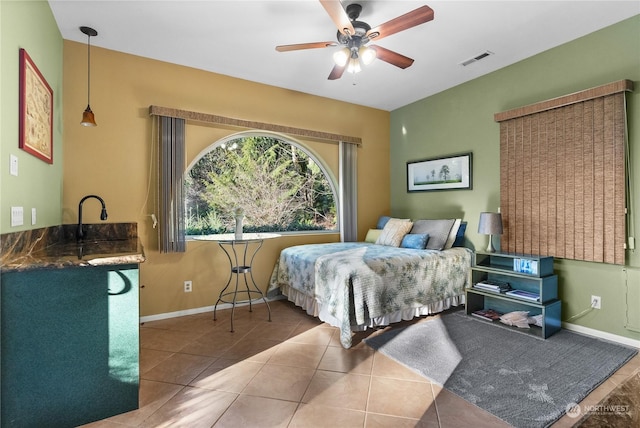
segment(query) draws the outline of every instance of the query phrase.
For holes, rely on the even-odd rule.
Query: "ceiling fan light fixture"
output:
[[[425,5],[381,24],[373,28],[367,23],[357,20],[363,8],[361,4],[345,0],[344,3],[350,3],[344,7],[341,1],[329,0],[320,0],[320,2],[338,29],[336,33],[337,42],[317,42],[275,46],[277,51],[282,52],[297,50],[321,48],[339,45],[338,49],[332,54],[335,65],[328,76],[328,80],[335,80],[340,78],[344,72],[357,73],[377,58],[384,62],[403,69],[413,65],[413,59],[377,45],[365,46],[373,40],[378,40],[425,23],[434,19],[434,12],[430,7]]]
[[[358,73],[362,70],[359,59],[357,58],[351,58],[349,61],[347,68],[347,72],[354,73],[352,74]]]
[[[376,58],[376,53],[375,49],[373,49],[367,46],[364,45],[360,47],[359,52],[359,56],[362,60],[362,61],[365,66],[371,64]]]
[[[333,54],[333,58],[336,65],[343,67],[346,65],[351,55],[350,51],[347,47],[343,47],[337,51]]]

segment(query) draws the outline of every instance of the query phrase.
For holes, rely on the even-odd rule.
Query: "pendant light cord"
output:
[[[88,57],[87,55],[88,61],[87,60],[88,66],[88,78],[87,82],[88,90],[87,88],[88,100],[88,105],[90,105],[90,68],[91,70],[90,63],[90,40],[91,36],[92,35],[88,34],[88,44],[87,42],[88,50]]]

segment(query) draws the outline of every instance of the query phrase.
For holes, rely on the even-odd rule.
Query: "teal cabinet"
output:
[[[1,421],[3,427],[71,427],[84,424],[138,408],[139,368],[139,335],[138,264],[129,265],[74,267],[6,272],[1,274]]]

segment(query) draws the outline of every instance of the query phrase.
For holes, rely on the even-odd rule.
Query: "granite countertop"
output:
[[[0,257],[2,272],[19,271],[44,268],[57,269],[70,267],[114,265],[141,263],[145,261],[144,249],[137,235],[137,223],[132,223],[86,224],[86,239],[78,242],[75,237],[76,225],[65,225],[1,235],[0,246]]]

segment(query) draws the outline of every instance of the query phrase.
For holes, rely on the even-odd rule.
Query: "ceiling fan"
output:
[[[369,24],[357,20],[362,10],[362,5],[355,3],[349,4],[345,10],[338,0],[319,0],[338,28],[337,37],[337,42],[333,41],[294,44],[277,46],[276,50],[280,52],[319,48],[325,48],[331,46],[344,46],[333,55],[336,64],[329,75],[328,80],[340,79],[345,70],[355,73],[361,70],[361,62],[367,65],[376,58],[403,69],[412,65],[415,60],[377,45],[367,45],[370,41],[380,39],[430,21],[434,19],[434,11],[426,5],[372,28]]]

